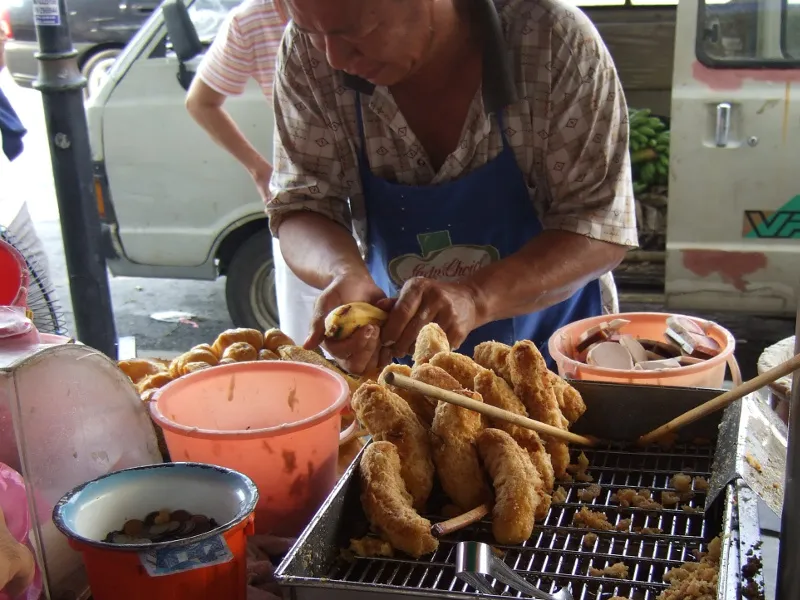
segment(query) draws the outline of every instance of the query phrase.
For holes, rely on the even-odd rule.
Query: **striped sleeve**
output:
[[[250,77],[254,77],[257,67],[256,58],[252,45],[252,41],[242,34],[238,11],[233,11],[215,38],[213,43],[205,55],[198,69],[197,76],[210,87],[219,93],[228,96],[239,95],[243,93]]]

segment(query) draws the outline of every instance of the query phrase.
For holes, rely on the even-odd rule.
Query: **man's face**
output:
[[[328,63],[334,68],[360,77],[374,84],[387,86],[396,84],[415,71],[422,61],[429,46],[431,31],[432,0],[285,0],[288,15],[300,31],[308,34],[314,47],[326,54]]]

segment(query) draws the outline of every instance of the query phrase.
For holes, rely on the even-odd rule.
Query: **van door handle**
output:
[[[730,103],[724,102],[718,104],[716,108],[716,119],[715,142],[716,146],[722,148],[728,145],[730,135],[731,119],[731,113],[732,107]]]

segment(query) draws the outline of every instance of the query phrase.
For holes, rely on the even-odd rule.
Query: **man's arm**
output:
[[[247,170],[256,182],[268,182],[272,170],[269,163],[246,138],[239,128],[224,108],[224,103],[227,97],[212,88],[199,77],[195,77],[193,81],[186,99],[186,108],[195,121],[208,133],[211,138],[239,161]]]
[[[358,301],[371,303],[387,308],[385,295],[370,276],[350,229],[351,221],[348,200],[350,192],[346,182],[359,179],[353,167],[346,168],[341,152],[344,145],[336,137],[336,129],[329,126],[323,96],[333,74],[324,72],[326,59],[311,47],[310,43],[290,27],[285,34],[279,51],[274,92],[275,132],[275,168],[270,184],[270,200],[267,207],[272,232],[279,237],[283,256],[292,271],[305,283],[323,290],[317,301],[309,336],[305,343],[306,348],[317,347],[324,341],[324,317],[339,305]],[[345,341],[325,341],[325,348],[351,373],[372,372],[387,356],[381,357],[379,329],[368,325]],[[312,60],[319,64],[317,73],[306,67]]]
[[[554,70],[550,96],[553,100],[548,129],[551,133],[544,149],[544,173],[551,200],[542,218],[545,231],[512,256],[477,273],[467,282],[478,294],[478,312],[481,321],[487,322],[540,310],[565,300],[589,282],[618,266],[629,248],[636,246],[637,234],[628,147],[627,105],[611,57],[585,16],[577,14],[577,23],[566,29],[554,30],[552,49],[556,64],[564,65],[560,71]]]
[[[472,289],[476,299],[477,326],[487,323],[541,310],[567,299],[588,283],[619,265],[627,251],[625,247],[562,230],[547,230],[529,242],[518,252],[504,260],[479,271],[465,282]]]

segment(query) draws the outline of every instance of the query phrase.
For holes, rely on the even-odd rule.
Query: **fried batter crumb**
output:
[[[568,494],[567,490],[563,486],[559,486],[552,494],[552,504],[562,504],[566,502]]]
[[[763,468],[759,461],[754,458],[751,454],[747,453],[745,456],[745,459],[748,464],[759,473],[762,473]]]
[[[570,464],[566,467],[567,473],[571,474],[574,478],[576,480],[580,482],[590,482],[594,481],[592,476],[587,473],[589,466],[589,462],[584,452],[581,452],[578,458],[577,464]]]
[[[695,514],[700,514],[704,512],[702,508],[698,507],[693,507],[687,504],[685,504],[681,506],[681,510],[688,513]]]
[[[618,522],[614,528],[618,531],[628,531],[630,528],[632,521],[631,519],[623,519]]]
[[[370,558],[385,557],[390,558],[394,556],[394,552],[391,544],[383,540],[372,537],[363,537],[365,538],[351,539],[350,542],[349,551],[357,556],[365,558]]]
[[[670,587],[660,593],[656,600],[703,600],[716,598],[721,550],[721,540],[719,536],[710,542],[707,553],[701,554],[700,562],[687,562],[666,572],[663,579]]]
[[[589,510],[584,505],[578,513],[577,511],[573,517],[572,524],[577,527],[581,527],[589,529],[594,529],[606,531],[612,530],[614,527],[608,520],[607,516],[603,513]]]
[[[628,566],[621,562],[619,562],[601,569],[597,569],[590,566],[589,573],[591,576],[600,577],[606,576],[611,578],[624,579],[628,578],[629,571]]]
[[[661,504],[652,500],[652,492],[647,489],[641,489],[637,491],[633,489],[627,488],[618,491],[611,496],[611,501],[616,502],[623,508],[635,507],[645,509],[654,509],[659,510],[663,508]]]
[[[692,488],[692,477],[683,473],[676,473],[671,479],[671,485],[676,491],[680,493],[684,493],[691,492]]]
[[[614,596],[608,599],[611,600],[628,600],[628,598],[627,597],[619,596]]]
[[[709,488],[709,481],[704,477],[700,476],[696,476],[693,481],[694,481],[694,489],[698,491],[707,491]]]
[[[582,540],[582,545],[586,548],[590,549],[593,548],[598,539],[598,535],[592,532],[585,534]]]
[[[641,529],[641,533],[645,535],[658,535],[663,533],[662,529],[661,529],[657,527],[645,527]]]
[[[661,504],[666,507],[671,506],[676,506],[680,501],[680,496],[672,491],[666,490],[661,493]]]
[[[602,491],[599,485],[593,484],[585,488],[580,489],[577,494],[580,500],[588,503],[595,499],[599,497]]]

